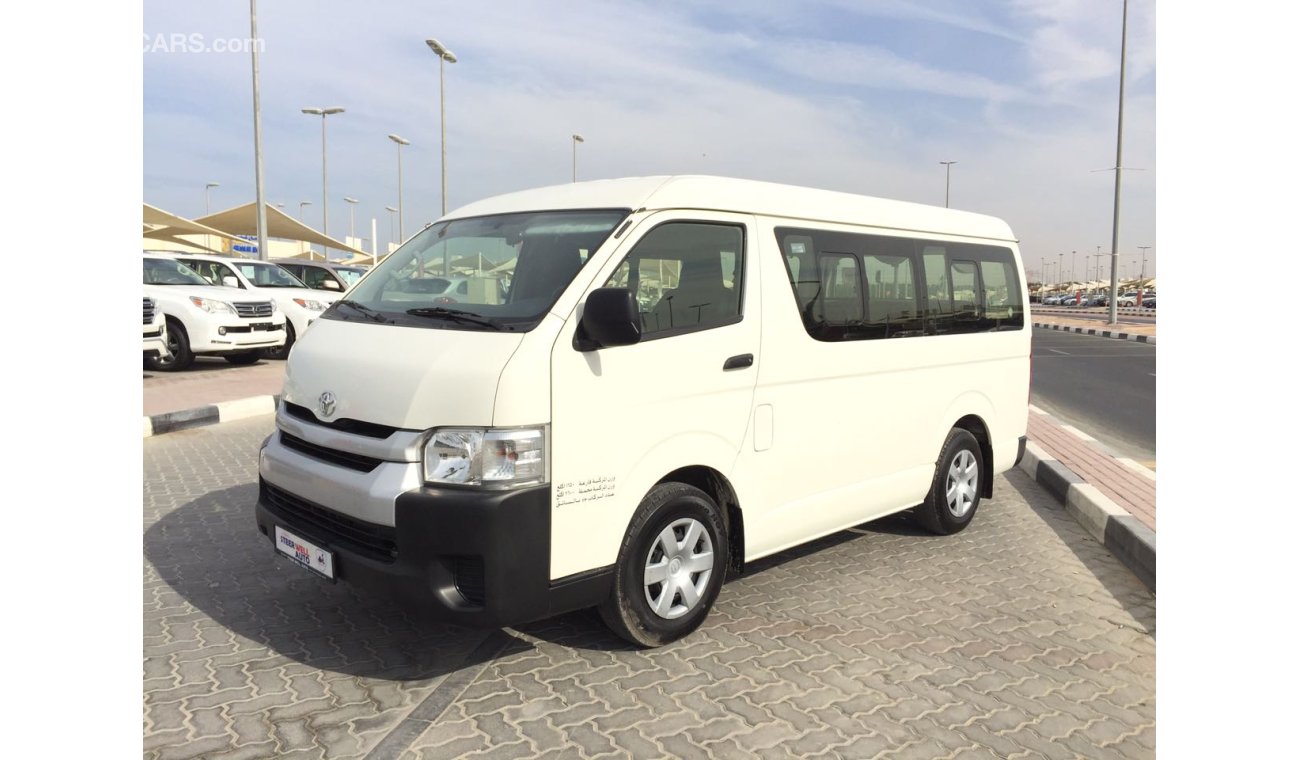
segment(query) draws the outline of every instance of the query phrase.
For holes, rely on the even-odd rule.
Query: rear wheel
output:
[[[290,350],[296,339],[296,334],[290,321],[286,319],[285,326],[286,337],[283,346],[271,348],[261,349],[261,356],[268,359],[279,360],[287,359]]]
[[[616,565],[614,587],[599,609],[602,618],[616,634],[643,647],[661,646],[688,635],[701,625],[721,589],[729,553],[728,540],[719,508],[707,494],[691,486],[667,482],[653,488],[640,505],[625,536]]]
[[[186,369],[192,365],[195,357],[191,350],[187,334],[182,324],[175,319],[167,318],[167,346],[171,354],[170,358],[154,357],[146,360],[148,368],[157,371],[178,371]]]
[[[942,449],[930,490],[924,503],[915,508],[914,515],[923,527],[939,535],[949,535],[963,530],[971,521],[979,504],[985,476],[985,464],[979,444],[971,432],[955,427],[949,434]]]

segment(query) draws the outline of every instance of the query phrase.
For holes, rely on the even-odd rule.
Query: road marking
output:
[[[1156,375],[1156,373],[1149,373],[1148,372],[1149,376],[1155,377]]]
[[[1049,351],[1052,351],[1059,354],[1066,355],[1071,355],[1067,352],[1058,350],[1059,349],[1052,348],[1048,348]]]

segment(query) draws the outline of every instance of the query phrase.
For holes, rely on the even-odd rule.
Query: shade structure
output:
[[[143,207],[143,238],[162,240],[177,243],[201,250],[220,251],[211,245],[212,239],[236,241],[236,237],[232,234],[196,221],[179,216],[145,203]],[[192,236],[197,239],[189,239],[182,236]]]
[[[365,252],[320,232],[286,214],[274,206],[266,205],[266,237],[299,241],[322,246],[353,254],[370,255]],[[235,207],[199,218],[197,222],[222,230],[232,235],[253,236],[257,235],[256,202]]]

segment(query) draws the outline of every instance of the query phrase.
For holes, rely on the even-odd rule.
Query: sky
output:
[[[356,235],[367,238],[376,217],[381,245],[390,237],[390,207],[398,203],[396,133],[412,142],[401,149],[406,233],[441,215],[439,65],[424,39],[436,37],[459,58],[445,67],[447,209],[490,195],[572,181],[575,132],[578,179],[669,174],[714,174],[802,185],[944,206],[946,161],[951,161],[950,206],[1005,218],[1017,235],[1030,280],[1082,279],[1093,254],[1112,248],[1122,0],[845,0],[679,3],[623,2],[339,2],[335,0],[263,0],[258,8],[265,198],[319,229],[322,209],[321,117],[301,114],[302,108],[342,106],[347,112],[328,117],[329,231],[340,238],[350,227],[347,195],[356,198]],[[255,199],[248,3],[190,0],[146,0],[143,17],[143,200],[184,216],[203,215],[207,182],[214,211]],[[1136,275],[1146,245],[1148,276],[1156,272],[1155,0],[1133,0],[1129,5],[1119,252],[1123,274]]]

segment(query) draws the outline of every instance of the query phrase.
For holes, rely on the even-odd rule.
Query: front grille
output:
[[[483,558],[478,556],[459,556],[449,558],[451,562],[455,587],[470,605],[484,606],[485,600],[485,578]]]
[[[370,472],[380,465],[382,460],[322,446],[280,431],[280,440],[283,445],[302,454],[336,465],[361,472]]]
[[[232,326],[225,327],[226,334],[233,333],[247,333],[263,331],[273,332],[282,330],[284,326],[276,324],[252,324],[254,325]]]
[[[150,324],[153,322],[155,315],[155,303],[150,297],[143,297],[143,324]]]
[[[303,421],[341,431],[378,439],[386,439],[400,428],[361,421],[346,418],[332,421],[319,420],[308,408],[288,402],[284,402],[285,410],[287,414]]]
[[[301,527],[304,531],[338,547],[381,562],[394,563],[397,557],[396,532],[394,528],[361,521],[296,496],[262,480],[260,486],[261,501],[272,513],[289,523],[289,528]]]
[[[268,301],[264,302],[234,302],[233,305],[238,315],[243,318],[271,317],[273,310],[272,303]]]

